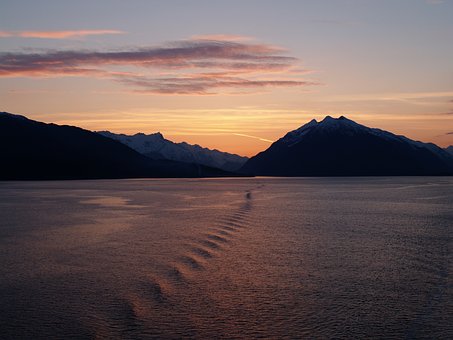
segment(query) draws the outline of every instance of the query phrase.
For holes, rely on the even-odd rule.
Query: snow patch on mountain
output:
[[[310,122],[293,131],[289,132],[282,138],[279,140],[287,144],[291,145],[298,142],[304,135],[314,127],[317,126],[318,122],[314,119],[313,118]]]
[[[297,129],[288,133],[277,142],[282,142],[289,147],[292,147],[302,141],[307,134],[313,131],[325,133],[341,131],[340,132],[346,135],[369,133],[384,139],[401,142],[408,143],[414,148],[424,148],[444,159],[450,158],[453,152],[453,146],[450,147],[452,150],[447,152],[433,143],[426,143],[413,140],[401,135],[397,135],[377,128],[370,128],[355,122],[343,116],[336,118],[327,115],[322,121],[318,122],[314,119]]]
[[[176,143],[166,139],[161,133],[146,134],[142,133],[138,133],[134,135],[117,134],[106,131],[100,131],[99,134],[114,139],[147,156],[154,159],[166,159],[180,161],[190,163],[196,163],[218,168],[229,171],[234,171],[240,168],[246,162],[248,158],[237,155],[201,147],[198,145],[192,145],[184,142],[180,143]]]

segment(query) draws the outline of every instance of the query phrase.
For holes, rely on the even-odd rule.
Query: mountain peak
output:
[[[332,117],[329,115],[328,115],[319,123],[328,122],[335,121],[336,119]]]
[[[337,118],[334,118],[329,115],[327,115],[321,122],[320,120],[320,124],[323,123],[349,123],[358,124],[352,120],[351,120],[344,116],[343,115]]]
[[[164,136],[159,132],[149,134],[145,134],[145,133],[140,132],[133,135],[133,136],[145,138],[149,138],[164,139]],[[126,136],[128,135],[123,135]],[[130,137],[129,135],[128,137]]]
[[[266,150],[253,157],[243,166],[242,171],[256,175],[271,176],[352,176],[403,175],[453,175],[453,159],[447,152],[432,144],[414,141],[406,137],[396,135],[390,132],[361,125],[343,116],[336,118],[327,116],[319,122],[313,120],[299,128],[290,132],[274,143]]]
[[[176,143],[166,139],[160,132],[150,134],[138,133],[131,135],[117,134],[101,132],[99,133],[105,136],[118,141],[128,146],[138,152],[153,159],[164,159],[189,163],[199,164],[222,169],[227,169],[232,171],[236,170],[244,164],[247,158],[238,155],[226,153],[216,150],[212,150],[196,145],[192,145],[184,142]]]
[[[311,121],[297,129],[290,132],[285,135],[281,140],[288,145],[292,145],[300,141],[302,137],[311,131],[316,130],[328,131],[333,130],[340,129],[348,131],[361,129],[365,127],[349,119],[344,116],[340,116],[339,118],[334,118],[329,115],[328,114],[325,118],[318,122],[316,119],[312,119]]]
[[[334,118],[330,116],[327,116],[318,124],[317,129],[324,131],[334,131],[338,130],[348,134],[356,132],[363,131],[364,129],[368,129],[367,127],[357,123],[354,121],[349,119],[344,116],[340,116],[339,118]]]
[[[6,112],[0,112],[0,117],[3,116],[5,116],[11,118],[19,119],[23,120],[27,120],[29,119],[24,116],[15,114],[14,114]]]

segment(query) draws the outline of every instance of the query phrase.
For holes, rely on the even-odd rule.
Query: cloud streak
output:
[[[239,35],[223,34],[215,34],[211,35],[195,35],[190,38],[193,40],[208,40],[213,41],[211,40],[222,41],[249,41],[253,40],[253,38],[248,36]]]
[[[183,40],[159,46],[113,51],[77,50],[50,51],[31,53],[0,53],[0,77],[51,77],[76,76],[109,78],[126,85],[130,85],[140,92],[160,94],[214,94],[226,89],[246,90],[251,88],[292,87],[315,85],[318,83],[302,79],[306,71],[301,72],[298,59],[288,55],[284,49],[275,46],[235,40],[227,40],[227,36],[220,40],[202,39]]]
[[[214,91],[217,89],[225,89],[229,88],[247,90],[247,89],[271,87],[289,87],[302,86],[317,85],[317,83],[305,81],[285,80],[251,80],[237,77],[219,76],[215,77],[195,76],[188,77],[168,78],[161,78],[125,77],[119,81],[124,83],[138,86],[142,90],[136,91],[144,93],[176,94],[209,94],[209,91]]]
[[[263,138],[250,135],[238,133],[233,133],[233,135],[245,137],[254,139],[262,141],[269,143],[273,143],[274,141],[267,139],[265,139]]]
[[[65,31],[0,31],[0,38],[16,37],[25,38],[50,39],[64,39],[82,37],[94,35],[122,34],[126,33],[118,30],[67,30]]]

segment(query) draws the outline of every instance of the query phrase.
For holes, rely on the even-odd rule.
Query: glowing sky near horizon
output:
[[[171,140],[188,142],[250,156],[268,147],[272,141],[312,119],[344,115],[360,123],[442,146],[453,145],[453,0],[301,0],[159,1],[27,1],[0,2],[0,110],[20,114],[41,121],[75,125],[92,130],[107,130],[120,133],[151,133],[159,131]]]

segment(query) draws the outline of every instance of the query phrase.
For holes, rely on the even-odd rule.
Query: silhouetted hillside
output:
[[[257,175],[280,176],[370,176],[393,175],[453,175],[453,158],[447,152],[433,144],[417,142],[382,130],[369,128],[342,117],[336,119],[327,117],[320,122],[313,120],[300,128],[289,133],[274,143],[266,150],[253,157],[242,167],[241,171]]]
[[[31,120],[25,117],[2,112],[0,116],[0,157],[1,161],[0,174],[0,179],[86,179],[109,178],[152,177],[204,177],[232,175],[230,173],[217,169],[200,165],[180,162],[161,160],[153,160],[142,155],[121,143],[93,132],[71,126],[61,126],[53,124],[47,124]]]

